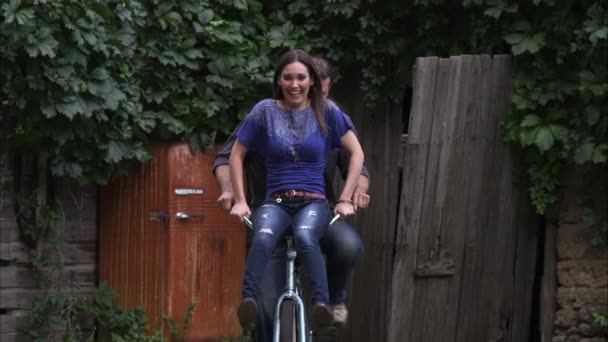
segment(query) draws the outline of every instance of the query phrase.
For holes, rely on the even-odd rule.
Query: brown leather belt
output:
[[[278,198],[281,197],[288,197],[286,198],[293,197],[310,197],[314,198],[325,199],[325,196],[320,194],[309,192],[304,191],[288,190],[290,191],[282,192],[277,192],[273,194],[272,193],[272,197]]]

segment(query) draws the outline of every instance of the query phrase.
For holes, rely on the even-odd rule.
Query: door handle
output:
[[[205,218],[205,215],[190,215],[184,212],[177,212],[175,216],[177,220],[196,219],[201,219]]]
[[[149,219],[151,220],[155,220],[159,221],[164,222],[168,221],[169,217],[170,216],[166,213],[162,212],[150,212],[149,215]]]

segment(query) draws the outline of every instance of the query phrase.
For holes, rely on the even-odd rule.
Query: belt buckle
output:
[[[296,195],[296,191],[295,190],[291,190],[287,192],[284,195],[289,198],[290,197],[294,197]]]

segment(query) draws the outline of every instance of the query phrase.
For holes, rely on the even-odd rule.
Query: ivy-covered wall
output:
[[[61,222],[51,184],[58,184],[53,178],[67,177],[83,184],[103,184],[111,175],[122,170],[126,160],[146,161],[149,157],[144,145],[162,129],[188,142],[195,149],[212,142],[216,136],[229,132],[257,99],[271,95],[269,81],[274,61],[288,48],[298,47],[327,56],[335,67],[335,79],[339,81],[341,72],[358,73],[367,104],[400,101],[411,80],[411,69],[415,56],[512,53],[514,57],[514,109],[503,125],[504,139],[521,147],[527,158],[530,198],[538,212],[555,221],[559,216],[562,172],[565,165],[578,164],[588,166],[592,191],[606,190],[608,157],[608,66],[608,17],[604,0],[535,0],[526,2],[503,0],[388,0],[374,1],[340,0],[333,1],[291,0],[82,0],[7,0],[0,3],[0,138],[18,154],[31,156],[36,170],[48,169],[49,178],[33,179],[37,195],[20,194],[31,200],[35,219],[25,239],[32,246],[53,244],[43,232]],[[607,211],[605,202],[585,203],[591,217],[602,219],[601,213]],[[586,223],[597,232],[606,234],[606,220]],[[27,253],[38,253],[37,246]]]

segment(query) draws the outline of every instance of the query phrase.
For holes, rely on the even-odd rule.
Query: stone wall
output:
[[[565,177],[565,188],[561,204],[561,210],[557,235],[557,309],[555,319],[553,342],[604,342],[608,341],[608,328],[602,328],[593,322],[593,313],[599,313],[608,314],[608,256],[606,246],[593,246],[591,242],[594,233],[584,222],[584,205],[585,195],[582,185],[583,176],[581,170],[569,170]]]

